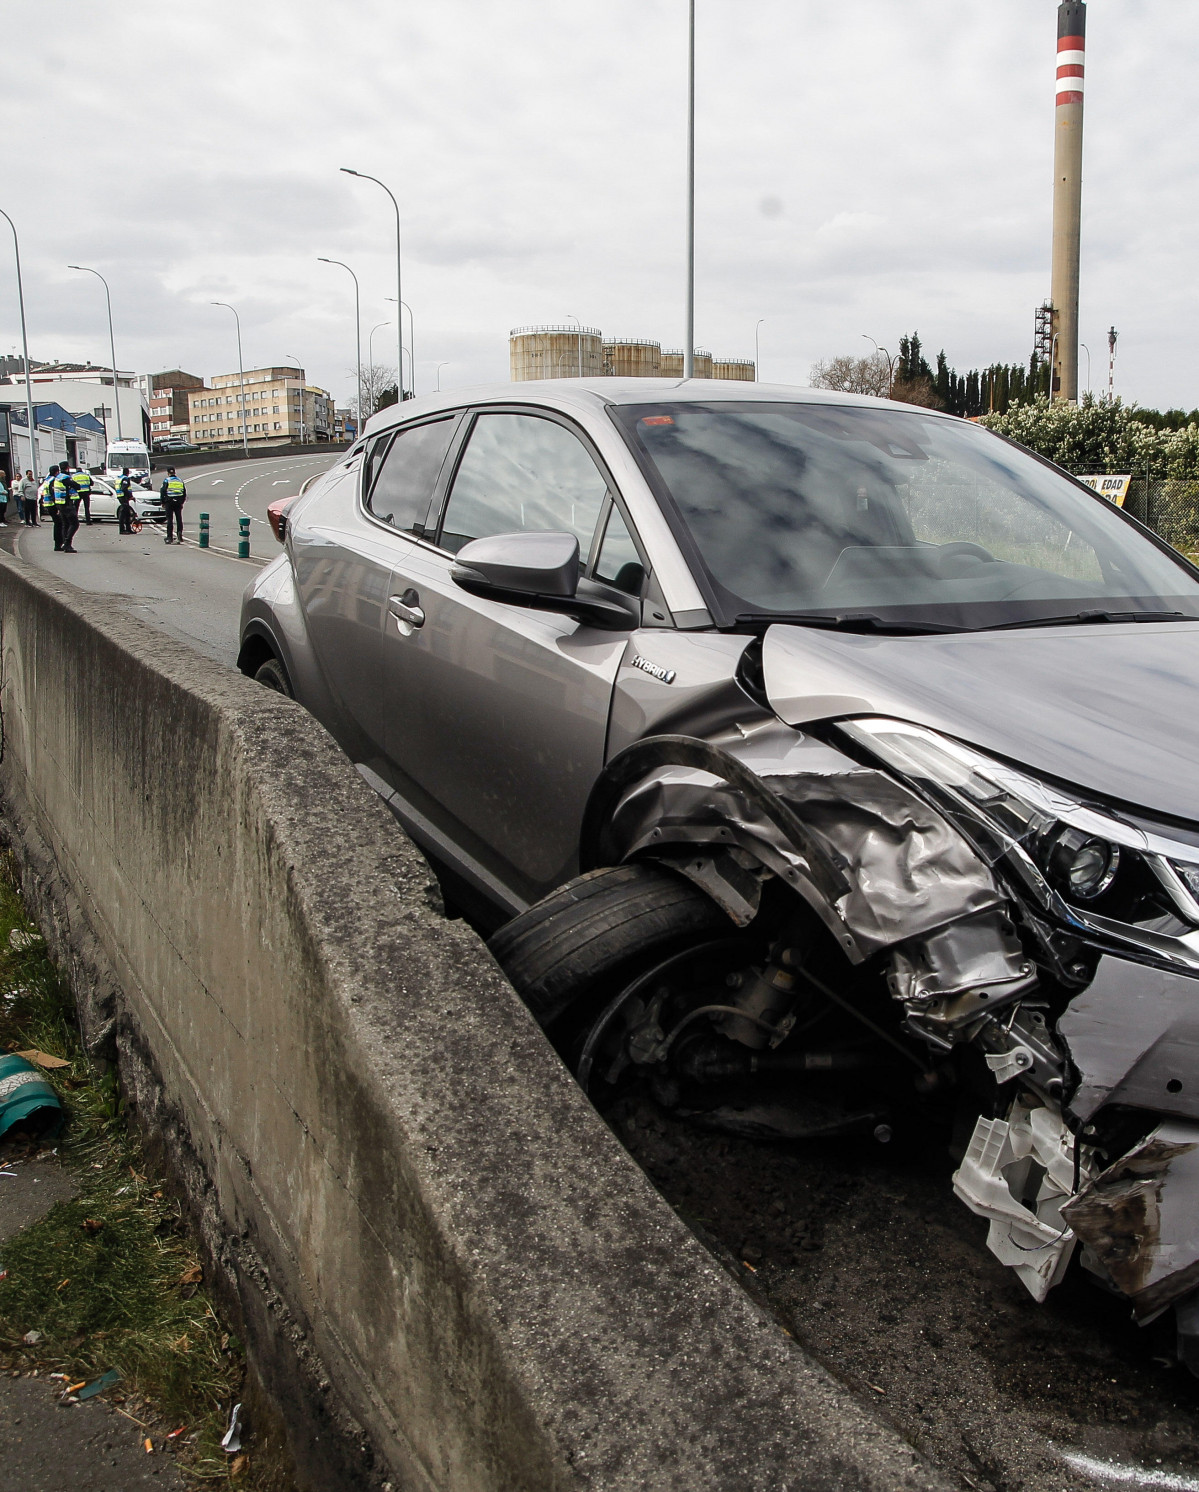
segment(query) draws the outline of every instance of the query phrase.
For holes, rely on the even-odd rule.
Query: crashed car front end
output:
[[[742,927],[758,916],[764,882],[780,879],[813,910],[850,966],[879,969],[896,1008],[899,1029],[925,1056],[917,1085],[943,1084],[963,1051],[981,1060],[991,1085],[952,1181],[959,1199],[990,1223],[988,1247],[1041,1302],[1075,1256],[1107,1288],[1125,1294],[1142,1324],[1178,1305],[1180,1354],[1198,1364],[1199,1202],[1199,923],[1199,844],[1137,822],[924,727],[886,718],[861,716],[804,731],[768,719],[704,742],[671,735],[631,749],[633,786],[612,792],[599,859],[651,857],[701,886]]]

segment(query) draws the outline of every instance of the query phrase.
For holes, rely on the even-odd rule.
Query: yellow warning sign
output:
[[[1102,496],[1113,502],[1117,506],[1123,506],[1127,495],[1129,485],[1132,479],[1130,475],[1083,475],[1078,479],[1090,486]]]

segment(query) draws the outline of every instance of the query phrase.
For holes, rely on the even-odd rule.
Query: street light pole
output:
[[[305,442],[304,386],[305,380],[303,367],[299,360],[292,355],[287,355],[288,359],[295,362],[299,375],[300,391],[300,443],[302,446]]]
[[[888,349],[880,346],[875,339],[867,334],[862,334],[863,338],[869,341],[874,345],[877,355],[886,356],[888,364],[888,391],[887,396],[890,400],[893,394],[895,358],[890,354]]]
[[[236,308],[228,303],[213,301],[213,305],[222,306],[231,310],[235,317],[238,350],[240,397],[241,404],[240,419],[244,456],[248,459],[248,432],[244,377],[244,369],[240,331],[240,319]]]
[[[581,320],[575,315],[567,312],[568,318],[576,321],[577,333],[577,355],[578,377],[583,378],[582,347],[582,331]]]
[[[1091,386],[1091,355],[1089,349],[1086,344],[1079,343],[1087,355],[1087,391],[1090,392]]]
[[[380,186],[387,194],[391,200],[395,211],[396,227],[396,272],[397,302],[402,305],[401,252],[401,219],[397,200],[389,188],[379,179],[351,168],[339,168],[343,173],[371,181]],[[401,313],[397,321],[397,370],[399,403],[403,403],[405,396],[403,381],[403,321]],[[413,373],[416,364],[413,359]]]
[[[409,318],[409,349],[411,381],[411,392],[415,396],[415,341],[414,318],[411,307],[405,302],[391,297],[384,297],[390,303],[395,303],[403,309],[399,312],[402,332],[402,310],[407,310]]]
[[[754,335],[755,339],[755,381],[760,381],[759,329],[761,325],[766,318],[759,318],[755,325]]]
[[[114,396],[118,441],[123,440],[116,365],[110,290],[106,279],[100,272],[87,266],[67,265],[70,269],[91,273],[101,280],[105,290],[110,340],[110,353],[112,365]]]
[[[440,392],[440,368],[449,364],[451,360],[443,360],[437,364],[435,377],[436,379],[436,391]]]
[[[353,279],[355,291],[356,353],[358,399],[357,422],[357,434],[361,435],[365,421],[363,417],[363,398],[360,323],[360,295],[358,278],[352,269],[344,262],[318,256],[318,262],[326,262],[347,269]],[[402,356],[401,366],[397,376],[401,383],[400,394],[402,399]]]
[[[374,390],[375,366],[373,360],[373,337],[376,331],[391,323],[385,322],[374,325],[368,336],[368,371],[372,385],[370,396],[372,404],[378,399],[378,393]],[[399,391],[397,387],[397,396]]]
[[[689,0],[688,47],[687,176],[686,223],[686,306],[685,313],[686,329],[683,376],[688,379],[694,377],[694,239],[695,197],[695,0]]]
[[[18,235],[12,218],[0,208],[0,214],[8,222],[13,234],[19,307],[26,388],[26,402],[31,461],[35,482],[40,483],[40,466],[32,396],[31,373],[28,349]]]

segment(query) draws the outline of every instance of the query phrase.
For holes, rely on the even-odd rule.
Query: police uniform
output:
[[[179,542],[182,542],[182,512],[183,504],[186,499],[186,488],[184,483],[172,470],[163,481],[160,492],[166,511],[166,523],[167,531],[165,543],[173,543],[172,526]]]
[[[134,512],[132,505],[132,478],[125,472],[117,481],[116,488],[118,503],[117,513],[119,533],[124,534],[133,534],[132,523]]]
[[[70,537],[78,526],[78,522],[73,497],[74,485],[68,469],[64,465],[50,480],[49,504],[51,508],[55,551],[70,551]]]
[[[85,523],[90,526],[92,522],[90,512],[90,499],[92,487],[92,475],[85,469],[79,469],[72,477],[78,498],[82,501]]]

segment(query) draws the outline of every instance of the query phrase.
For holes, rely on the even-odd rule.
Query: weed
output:
[[[116,1368],[122,1381],[109,1397],[137,1417],[188,1427],[179,1467],[198,1486],[229,1477],[229,1463],[218,1443],[245,1373],[239,1343],[224,1330],[202,1285],[202,1272],[177,1203],[148,1168],[139,1145],[126,1128],[119,1086],[112,1068],[101,1072],[87,1057],[78,1033],[72,998],[24,910],[12,862],[0,856],[0,1051],[35,1048],[71,1064],[46,1073],[71,1116],[58,1144],[61,1160],[73,1171],[79,1192],[2,1246],[6,1278],[0,1281],[0,1365],[63,1372],[74,1383]],[[13,948],[9,935],[15,929],[36,935],[31,946]],[[247,1488],[267,1485],[251,1465],[237,1483]],[[22,1341],[30,1330],[42,1334],[33,1348]]]

